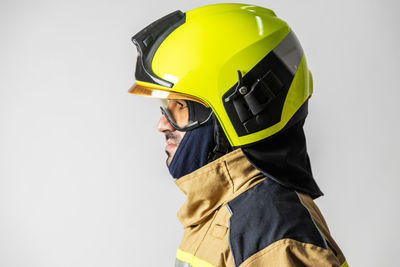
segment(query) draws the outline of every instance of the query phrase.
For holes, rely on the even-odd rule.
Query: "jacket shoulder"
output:
[[[328,249],[328,245],[321,234],[308,210],[303,204],[297,193],[290,189],[286,188],[270,179],[266,179],[229,202],[227,206],[231,214],[229,232],[229,241],[231,250],[236,266],[238,266],[251,256],[264,249],[270,245],[282,239],[289,239],[308,244],[324,249]]]

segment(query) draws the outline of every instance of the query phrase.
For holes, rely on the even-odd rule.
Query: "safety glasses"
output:
[[[204,124],[211,118],[212,114],[211,108],[208,108],[199,103],[193,101],[178,99],[160,99],[161,103],[161,111],[168,121],[176,130],[181,131],[188,131],[196,128]]]

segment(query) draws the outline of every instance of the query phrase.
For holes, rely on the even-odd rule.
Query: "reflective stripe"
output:
[[[215,267],[215,266],[200,259],[191,254],[178,249],[177,252],[175,264],[175,267]],[[346,260],[341,266],[342,267],[349,267],[349,266]]]
[[[194,256],[191,254],[183,251],[179,249],[177,250],[176,259],[182,262],[189,263],[187,264],[192,263],[193,259]]]
[[[295,34],[291,31],[287,34],[287,35],[275,49],[273,50],[283,63],[289,70],[292,74],[293,75],[295,74],[302,58],[303,54],[303,50]]]
[[[179,260],[179,259],[176,258],[175,265],[175,267],[192,267],[190,264]]]
[[[177,252],[176,256],[176,260],[175,267],[215,267],[215,266],[205,261],[200,259],[197,257],[187,252],[181,251],[183,250],[178,249]]]

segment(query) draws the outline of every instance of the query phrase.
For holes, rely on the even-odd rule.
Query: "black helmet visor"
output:
[[[178,10],[163,17],[152,23],[132,37],[132,42],[136,45],[138,52],[135,75],[136,80],[152,83],[171,88],[174,84],[157,76],[153,71],[151,67],[151,62],[156,51],[164,39],[173,31],[185,22],[186,17],[184,13]]]

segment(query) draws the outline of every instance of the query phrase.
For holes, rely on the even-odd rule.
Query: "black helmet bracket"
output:
[[[223,95],[223,100],[224,106],[239,137],[262,130],[279,122],[281,118],[284,102],[296,71],[299,65],[303,55],[303,51],[294,33],[290,32],[282,42],[259,62],[244,76],[238,70],[238,82]]]

